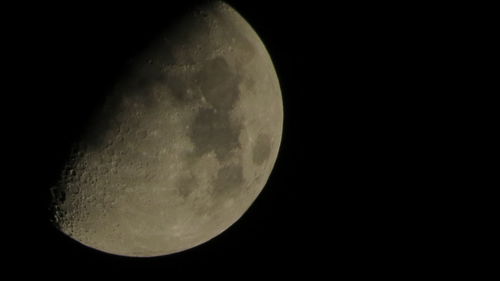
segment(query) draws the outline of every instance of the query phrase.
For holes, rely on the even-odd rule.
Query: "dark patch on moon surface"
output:
[[[227,62],[220,56],[206,63],[203,68],[196,76],[199,83],[202,94],[211,106],[210,108],[201,108],[198,112],[195,118],[191,129],[190,136],[191,140],[195,146],[195,153],[200,156],[211,151],[215,152],[218,159],[223,160],[227,159],[231,152],[235,149],[240,147],[239,136],[242,129],[242,123],[230,119],[230,112],[239,98],[240,92],[238,87],[241,79],[229,66]]]
[[[230,156],[231,151],[239,147],[240,146],[239,139],[240,132],[242,128],[241,124],[237,123],[231,122],[228,112],[219,112],[209,108],[201,108],[197,114],[193,123],[190,136],[191,140],[195,146],[194,151],[196,155],[200,156],[211,151],[215,152],[218,159],[223,160]]]
[[[241,78],[236,73],[236,71],[231,69],[226,60],[220,57],[216,57],[216,58],[205,63],[202,70],[196,75],[196,78],[199,82],[200,88],[207,101],[217,110],[231,110],[240,96],[239,85]]]
[[[239,190],[244,181],[243,174],[243,169],[240,163],[231,164],[221,168],[217,171],[217,176],[213,182],[215,194],[219,195],[224,192],[226,195],[230,195],[235,192]]]
[[[255,164],[260,165],[264,163],[269,157],[271,152],[271,140],[269,136],[265,134],[259,134],[254,145],[253,150],[253,157],[252,159]]]

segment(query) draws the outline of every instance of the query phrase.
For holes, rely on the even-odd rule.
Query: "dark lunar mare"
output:
[[[226,160],[230,156],[232,151],[240,147],[239,137],[242,127],[241,121],[231,120],[230,115],[240,95],[239,85],[242,79],[228,64],[223,58],[217,57],[206,64],[199,73],[195,76],[199,83],[201,92],[210,106],[209,108],[201,108],[197,114],[194,120],[189,137],[195,146],[194,155],[200,156],[213,150],[220,161]],[[217,75],[212,74],[217,73]]]
[[[223,57],[217,57],[206,63],[200,72],[195,76],[200,88],[202,94],[210,105],[210,108],[201,108],[195,117],[190,134],[190,138],[195,147],[193,156],[198,157],[213,151],[220,162],[229,159],[234,151],[241,147],[239,139],[242,128],[241,120],[232,120],[230,117],[231,112],[239,98],[240,94],[239,85],[243,79],[237,73],[235,69],[231,69],[229,65]],[[236,163],[227,164],[219,170],[214,181],[214,198],[219,198],[221,193],[227,193],[231,195],[238,191],[244,181],[243,176],[243,169],[241,163],[241,157],[238,157]]]

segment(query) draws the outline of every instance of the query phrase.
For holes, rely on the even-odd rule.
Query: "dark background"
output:
[[[367,274],[406,266],[427,234],[407,224],[413,213],[400,211],[407,205],[415,203],[410,190],[419,183],[402,160],[410,153],[418,153],[418,146],[408,152],[407,139],[420,137],[405,130],[414,121],[406,115],[414,110],[415,94],[420,91],[414,69],[410,72],[406,66],[425,61],[424,50],[428,47],[416,38],[418,27],[406,18],[413,16],[411,8],[363,4],[343,5],[319,1],[228,1],[257,31],[273,59],[281,84],[285,113],[285,122],[281,150],[274,170],[264,190],[246,214],[227,231],[199,247],[165,257],[138,259],[110,255],[82,246],[55,230],[47,218],[48,188],[56,181],[72,142],[77,139],[87,119],[119,75],[127,59],[139,52],[163,28],[173,22],[197,1],[177,1],[183,3],[141,4],[131,2],[111,5],[78,3],[52,5],[39,4],[5,9],[5,34],[12,38],[6,42],[10,79],[3,110],[7,145],[5,161],[7,168],[4,204],[6,208],[4,252],[8,260],[8,268],[20,273],[34,273],[64,278],[67,273],[97,275],[102,271],[127,275],[132,272],[160,274],[166,277],[209,276],[225,275],[236,278],[250,274],[265,276],[270,273],[286,276],[307,275]],[[397,15],[389,11],[398,7]]]

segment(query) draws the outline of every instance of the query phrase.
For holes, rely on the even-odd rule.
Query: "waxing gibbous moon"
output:
[[[112,254],[142,257],[165,255],[182,251],[204,243],[224,231],[239,219],[254,201],[265,185],[276,160],[281,140],[283,117],[282,97],[277,76],[269,54],[255,31],[234,9],[222,2],[215,2],[196,9],[167,30],[142,53],[133,60],[129,69],[110,93],[100,111],[95,113],[87,130],[76,145],[57,185],[52,188],[53,200],[53,219],[55,226],[70,237],[87,246]]]

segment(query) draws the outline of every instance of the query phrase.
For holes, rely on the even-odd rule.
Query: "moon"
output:
[[[84,245],[111,254],[138,257],[150,257],[170,254],[186,250],[206,242],[223,232],[238,220],[253,203],[266,184],[277,158],[281,140],[283,120],[283,104],[278,78],[271,59],[262,41],[245,19],[230,6],[222,2],[215,2],[195,9],[161,34],[148,48],[132,60],[126,72],[109,93],[102,107],[93,116],[87,130],[75,146],[57,184],[51,190],[53,199],[51,204],[53,224],[62,232]]]

